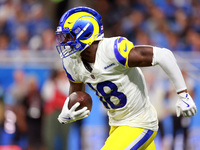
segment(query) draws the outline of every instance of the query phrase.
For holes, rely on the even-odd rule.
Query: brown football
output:
[[[76,102],[79,102],[80,104],[78,108],[75,110],[79,110],[84,107],[85,107],[89,108],[87,109],[91,111],[92,107],[92,99],[90,95],[88,93],[80,91],[76,91],[78,92],[73,92],[71,95],[70,93],[68,106],[69,110]]]

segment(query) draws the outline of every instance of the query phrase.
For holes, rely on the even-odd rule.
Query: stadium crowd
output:
[[[136,45],[141,44],[145,44],[156,45],[161,47],[165,47],[171,50],[176,51],[200,51],[200,44],[198,41],[200,34],[200,18],[198,14],[200,14],[200,2],[197,0],[188,0],[190,1],[182,0],[161,0],[163,1],[155,0],[146,1],[144,0],[103,0],[103,1],[95,3],[95,7],[100,13],[103,17],[104,23],[104,28],[108,31],[110,35],[121,35],[126,37],[132,41]]]
[[[104,29],[105,36],[125,36],[136,45],[153,45],[167,48],[173,51],[182,52],[200,52],[200,0],[107,0],[85,0],[84,5],[92,7],[100,13],[103,19]],[[45,142],[52,144],[53,133],[51,128],[59,128],[56,118],[58,112],[55,112],[53,117],[47,116],[54,111],[52,107],[57,105],[60,109],[61,105],[55,102],[56,96],[63,100],[68,95],[63,95],[63,91],[59,91],[59,87],[53,88],[54,82],[58,84],[63,83],[63,72],[54,72],[45,81],[40,89],[37,84],[39,79],[31,78],[25,81],[24,72],[20,71],[14,72],[14,79],[13,84],[6,89],[0,88],[0,145],[4,145],[8,144],[5,134],[3,130],[7,131],[8,134],[15,130],[10,130],[3,129],[6,123],[8,125],[12,124],[16,125],[17,129],[15,136],[9,144],[16,144],[20,145],[22,149],[33,148],[39,149],[44,149],[48,147]],[[18,0],[2,0],[0,3],[0,51],[29,51],[33,52],[42,51],[56,51],[55,31],[59,16],[59,6],[64,6],[61,11],[66,11],[69,7],[70,0],[62,1]],[[160,130],[159,135],[164,142],[161,146],[166,148],[166,138],[165,127],[166,117],[170,115],[173,128],[171,132],[172,136],[175,137],[176,131],[182,129],[186,144],[187,144],[189,128],[191,120],[181,118],[178,121],[175,117],[175,114],[170,106],[172,106],[170,99],[174,100],[174,93],[171,93],[171,86],[168,82],[164,81],[164,86],[160,87],[160,84],[155,82],[152,72],[147,71],[147,81],[150,91],[150,96],[160,101],[153,102],[157,106],[161,106],[156,108],[159,112],[160,126]],[[190,88],[190,92],[195,96],[196,83],[189,78],[186,72],[184,73]],[[49,133],[47,139],[43,139],[42,125],[46,119],[46,127],[53,122],[55,122],[53,127],[49,126],[45,131]],[[185,144],[184,150],[190,148],[191,150],[196,149],[190,145]],[[37,108],[36,114],[30,113],[32,108]],[[60,131],[61,133],[68,132],[68,127]],[[22,138],[28,139],[30,144],[18,142],[27,141]],[[32,102],[33,97],[37,99],[36,103]],[[173,149],[173,143],[172,141],[169,150]],[[54,4],[58,7],[51,9]],[[54,92],[50,91],[54,89],[55,95],[50,94]],[[13,119],[6,119],[6,116]],[[26,116],[22,116],[25,112]],[[76,6],[80,5],[77,2]],[[2,111],[4,107],[5,111]]]
[[[103,0],[99,1],[85,1],[102,15],[104,24],[105,34],[106,36],[121,35],[126,37],[135,44],[150,44],[168,48],[174,51],[200,51],[200,44],[198,40],[200,36],[200,2],[197,0],[165,0],[161,1],[157,0],[152,0],[148,1],[142,0]],[[57,22],[56,22],[60,16],[55,16],[55,14],[53,19],[51,14],[59,11],[59,8],[55,9],[56,12],[47,13],[47,11],[50,7],[47,3],[34,0],[21,0],[17,1],[11,0],[0,1],[0,50],[42,50],[46,49],[51,50],[55,50],[54,41],[54,32]],[[67,10],[67,5],[64,10]]]

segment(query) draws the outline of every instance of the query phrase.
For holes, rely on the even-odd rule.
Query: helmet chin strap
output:
[[[74,53],[71,55],[70,56],[71,59],[78,59],[76,58],[80,57],[80,53],[84,50],[80,50],[82,51],[78,51]]]
[[[100,35],[95,39],[95,41],[99,41],[103,39],[104,37],[104,33]]]
[[[72,54],[71,56],[70,54],[70,58],[75,59],[79,58],[81,53],[82,52],[88,47],[90,46],[88,45],[86,45],[85,48]]]

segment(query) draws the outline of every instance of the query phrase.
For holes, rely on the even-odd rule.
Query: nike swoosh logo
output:
[[[189,104],[182,100],[187,106],[187,107],[191,106]]]
[[[72,118],[68,117],[69,118],[62,117],[65,119],[70,120]]]
[[[125,47],[124,52],[127,52],[127,44],[125,42]]]

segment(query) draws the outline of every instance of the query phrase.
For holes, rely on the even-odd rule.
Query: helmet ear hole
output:
[[[88,38],[91,34],[93,32],[90,32],[85,35],[83,36],[86,38]]]

